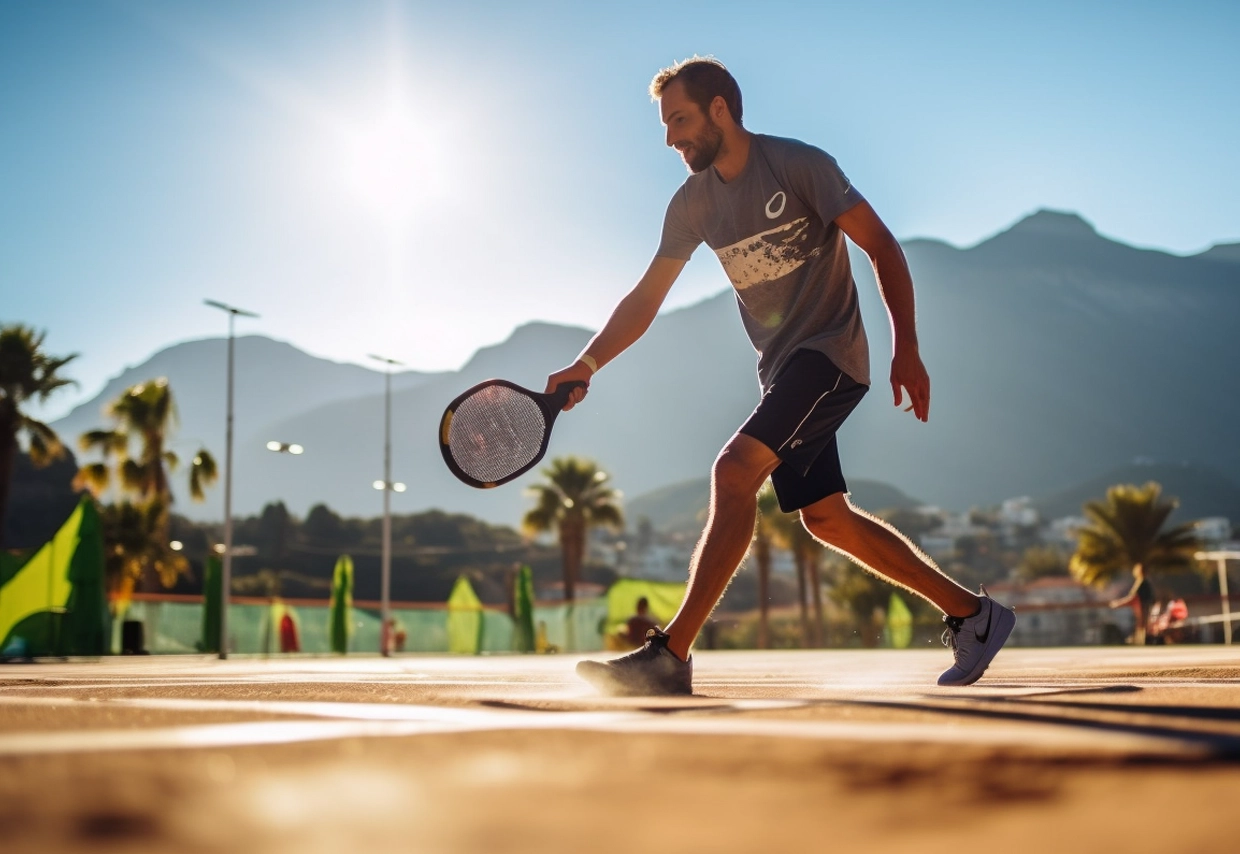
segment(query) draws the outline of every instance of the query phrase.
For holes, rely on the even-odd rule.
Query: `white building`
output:
[[[1231,538],[1232,527],[1229,519],[1225,517],[1208,517],[1197,521],[1196,526],[1197,535],[1207,543],[1213,546],[1226,542]]]

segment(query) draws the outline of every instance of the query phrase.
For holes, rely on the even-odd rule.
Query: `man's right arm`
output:
[[[581,381],[588,385],[594,372],[613,360],[642,336],[652,323],[668,293],[685,265],[685,260],[656,256],[645,273],[634,287],[616,306],[606,324],[590,341],[575,363],[549,376],[546,391],[550,392],[564,382]],[[586,389],[578,389],[565,406],[565,412],[581,401],[586,393]]]

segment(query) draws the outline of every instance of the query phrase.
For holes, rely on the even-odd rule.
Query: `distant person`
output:
[[[648,597],[641,596],[636,605],[636,613],[626,621],[623,638],[632,647],[638,647],[643,646],[646,640],[648,630],[658,630],[658,625],[650,614]]]
[[[1148,628],[1147,643],[1165,644],[1182,642],[1184,633],[1182,624],[1188,615],[1187,605],[1182,598],[1174,598],[1165,602],[1159,601],[1154,604],[1149,620]]]
[[[383,623],[382,636],[382,646],[387,654],[404,651],[407,640],[407,633],[403,623],[394,617],[390,617]]]
[[[1184,641],[1186,634],[1184,623],[1188,618],[1189,614],[1187,604],[1183,598],[1175,598],[1170,600],[1164,612],[1165,622],[1162,633],[1164,643],[1179,643]]]
[[[1134,582],[1128,594],[1109,603],[1110,607],[1114,609],[1130,605],[1133,611],[1135,624],[1131,642],[1135,645],[1145,645],[1147,641],[1147,627],[1155,599],[1153,586],[1146,578],[1142,564],[1138,563],[1133,566],[1132,571]]]
[[[891,526],[849,503],[835,433],[871,386],[868,349],[845,239],[850,237],[871,259],[894,333],[890,380],[895,405],[900,406],[906,392],[916,419],[927,421],[931,386],[919,351],[912,280],[900,245],[829,154],[804,142],[753,133],[743,126],[741,89],[720,61],[696,57],[660,71],[649,86],[666,128],[666,143],[679,152],[691,173],[667,207],[660,245],[648,269],[574,363],[548,376],[547,391],[574,380],[585,384],[645,333],[692,253],[703,242],[717,255],[734,287],[743,324],[755,349],[762,401],[721,450],[712,469],[710,516],[691,562],[685,600],[665,630],[655,630],[640,651],[608,662],[581,661],[577,673],[603,691],[621,694],[677,694],[693,692],[690,649],[750,545],[754,530],[757,491],[770,476],[784,512],[799,511],[804,526],[821,542],[937,605],[945,614],[944,642],[954,650],[954,664],[939,677],[939,685],[968,685],[979,679],[1012,631],[1014,612],[953,582]],[[574,391],[564,409],[580,404],[588,388]],[[683,342],[682,359],[693,360],[692,342]]]

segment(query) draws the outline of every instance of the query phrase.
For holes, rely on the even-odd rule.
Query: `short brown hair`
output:
[[[650,84],[649,91],[652,99],[660,99],[666,87],[672,82],[678,80],[683,83],[687,96],[706,113],[715,96],[723,98],[736,125],[742,125],[743,107],[741,93],[737,82],[720,61],[712,57],[696,56],[676,63],[659,71]]]

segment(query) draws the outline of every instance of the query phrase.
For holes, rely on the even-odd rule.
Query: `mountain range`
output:
[[[1141,458],[1208,469],[1230,484],[1240,480],[1240,398],[1231,393],[1240,356],[1240,244],[1220,245],[1191,258],[1140,249],[1105,238],[1075,214],[1040,211],[970,249],[922,238],[903,242],[917,288],[919,338],[932,381],[931,418],[927,425],[893,407],[886,376],[890,347],[888,325],[867,259],[854,252],[853,263],[871,346],[874,387],[839,435],[848,477],[883,482],[925,502],[955,509],[991,504],[1016,495],[1057,495]],[[730,288],[697,304],[661,314],[645,337],[598,375],[584,404],[559,419],[548,455],[581,454],[597,459],[626,494],[634,497],[706,475],[717,450],[758,401],[754,359]],[[250,335],[237,340],[234,512],[250,515],[277,498],[297,514],[322,501],[345,515],[376,515],[383,504],[370,482],[382,477],[383,376],[374,370],[320,360],[281,342]],[[452,479],[439,456],[434,435],[445,404],[471,384],[497,375],[540,390],[547,374],[571,360],[592,334],[586,329],[533,321],[515,330],[507,341],[479,350],[458,372],[393,374],[393,477],[409,486],[392,500],[398,513],[436,507],[513,525],[529,503],[521,489],[537,472],[497,490],[474,491]],[[226,342],[211,339],[174,345],[119,375],[100,395],[52,425],[68,440],[103,423],[100,407],[127,385],[158,376],[170,377],[182,420],[173,449],[191,454],[201,442],[223,460]],[[196,518],[222,518],[222,489],[215,488],[206,504],[192,505],[180,489],[178,511]],[[307,451],[301,458],[265,451],[267,440],[301,443]]]

